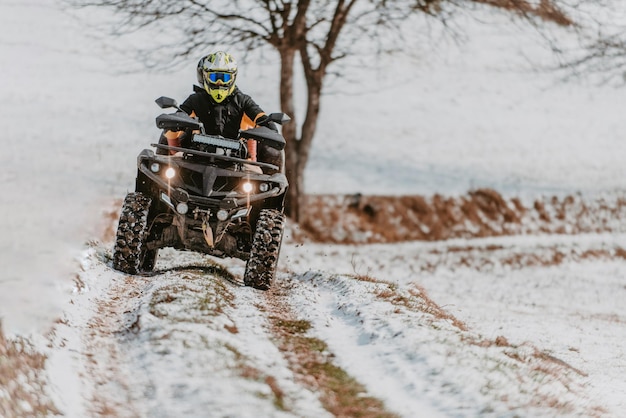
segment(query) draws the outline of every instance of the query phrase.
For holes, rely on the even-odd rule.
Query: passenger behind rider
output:
[[[223,51],[219,51],[205,56],[197,64],[197,79],[202,87],[193,86],[194,92],[179,107],[193,117],[198,117],[199,121],[203,123],[206,133],[210,135],[220,135],[226,138],[238,139],[240,129],[244,130],[258,126],[265,126],[277,131],[275,123],[269,120],[266,114],[251,97],[241,92],[235,84],[238,70],[237,63],[231,55]],[[276,150],[252,140],[248,140],[248,153],[251,160],[264,162],[276,165],[282,170],[284,163],[284,152]],[[183,131],[165,131],[160,142],[177,147],[189,147],[190,136]]]

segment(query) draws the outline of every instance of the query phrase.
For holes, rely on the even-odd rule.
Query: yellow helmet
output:
[[[237,64],[234,58],[229,54],[222,51],[218,51],[202,58],[199,62],[197,68],[197,73],[198,81],[213,98],[219,104],[228,97],[233,91],[235,87],[235,81],[237,73]]]

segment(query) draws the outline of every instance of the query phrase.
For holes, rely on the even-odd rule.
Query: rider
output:
[[[181,109],[193,117],[198,117],[199,121],[203,123],[206,133],[210,135],[220,135],[227,138],[237,139],[240,129],[244,130],[258,126],[265,126],[277,131],[276,126],[250,96],[241,92],[235,84],[238,69],[236,61],[230,54],[222,51],[217,51],[201,58],[197,66],[197,80],[202,87],[193,86],[194,92],[180,105]],[[253,161],[257,160],[270,163],[282,168],[284,161],[284,153],[261,144],[257,148],[256,141],[248,140],[249,157]],[[189,135],[185,135],[184,131],[166,131],[164,135],[169,146],[183,147],[188,146]]]

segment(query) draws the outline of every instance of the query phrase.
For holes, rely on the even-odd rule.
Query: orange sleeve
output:
[[[250,129],[255,127],[255,122],[249,117],[244,113],[240,124],[240,128],[241,130],[245,130]],[[258,116],[254,119],[256,120],[259,116]]]
[[[245,130],[253,128],[256,126],[255,122],[258,117],[265,113],[261,113],[255,117],[255,121],[252,121],[244,112],[240,125],[240,130]],[[257,141],[249,139],[247,142],[248,151],[249,159],[253,161],[257,161]]]
[[[164,134],[167,140],[169,146],[180,147],[181,145],[180,137],[183,135],[184,131],[171,131],[167,130]],[[195,117],[196,115],[194,110],[190,115],[191,117]],[[170,154],[175,154],[175,151],[170,151]]]

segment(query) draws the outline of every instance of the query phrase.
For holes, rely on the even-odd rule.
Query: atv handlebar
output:
[[[172,151],[179,152],[186,154],[218,160],[246,164],[277,171],[280,168],[277,166],[272,164],[249,160],[206,152],[191,149],[172,146],[160,144],[151,144],[151,146],[161,149]]]
[[[204,125],[195,118],[191,117],[180,108],[175,100],[169,97],[161,96],[155,102],[162,108],[167,108],[174,107],[179,111],[173,114],[161,114],[156,119],[156,124],[158,128],[174,131],[189,130],[198,130],[204,134],[205,132]],[[251,139],[263,142],[268,146],[275,149],[280,150],[285,148],[286,142],[284,138],[280,133],[276,132],[271,129],[264,126],[261,126],[251,129],[240,131],[240,137],[247,139]],[[278,112],[267,115],[268,120],[282,125],[284,123],[291,121],[291,119],[286,113]]]

